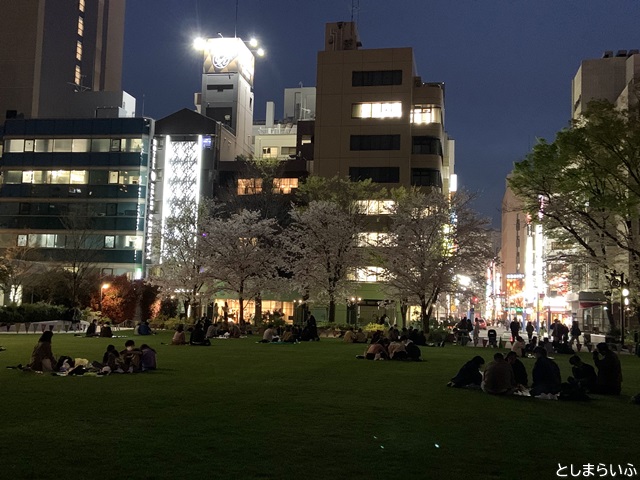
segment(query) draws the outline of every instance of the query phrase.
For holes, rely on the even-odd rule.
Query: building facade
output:
[[[144,252],[149,180],[149,159],[154,122],[145,118],[111,118],[107,119],[7,119],[4,128],[4,146],[0,166],[0,253],[14,247],[29,249],[29,258],[68,269],[79,260],[90,263],[102,276],[125,274],[134,280],[144,276]]]
[[[74,109],[74,93],[87,91],[98,92],[117,92],[121,90],[122,63],[124,31],[125,0],[103,0],[99,1],[79,0],[23,0],[18,2],[11,0],[0,0],[0,7],[0,122],[9,111],[9,117],[21,115],[25,118],[72,117],[79,115]]]

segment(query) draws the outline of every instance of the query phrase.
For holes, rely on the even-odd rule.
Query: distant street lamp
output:
[[[105,283],[101,285],[100,294],[99,308],[100,312],[102,312],[102,308],[103,294],[104,290],[108,289],[110,286],[110,284],[109,283]]]

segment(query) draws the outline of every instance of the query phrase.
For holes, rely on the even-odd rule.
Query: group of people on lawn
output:
[[[492,362],[488,364],[482,373],[481,369],[485,362],[481,356],[476,356],[466,363],[451,380],[447,386],[462,388],[480,388],[486,393],[497,395],[505,395],[526,392],[532,396],[556,396],[563,393],[572,394],[578,398],[588,393],[611,395],[619,395],[621,391],[622,373],[619,358],[605,343],[599,343],[592,354],[595,367],[583,362],[577,354],[569,358],[572,369],[572,376],[563,384],[559,366],[553,359],[549,358],[547,349],[538,345],[532,350],[536,360],[532,370],[532,381],[530,387],[527,370],[514,349],[505,355],[501,353],[495,354]]]
[[[133,340],[126,340],[124,350],[118,351],[114,345],[108,345],[101,362],[94,362],[78,365],[73,358],[66,356],[60,356],[57,360],[53,353],[52,346],[53,331],[44,331],[33,350],[29,363],[24,369],[40,372],[48,372],[80,375],[90,371],[102,374],[117,373],[134,373],[157,369],[156,351],[148,345],[144,344],[137,348]]]

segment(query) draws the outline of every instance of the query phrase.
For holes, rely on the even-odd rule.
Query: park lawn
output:
[[[629,397],[640,392],[640,357],[621,356],[624,377],[623,396],[616,398],[596,396],[588,403],[548,401],[518,397],[500,398],[473,391],[445,388],[446,383],[466,360],[479,353],[488,361],[495,351],[465,347],[421,348],[426,362],[372,362],[353,358],[364,351],[363,345],[346,345],[335,339],[294,345],[256,344],[256,337],[236,340],[215,340],[212,347],[177,347],[165,345],[172,336],[167,332],[151,337],[134,337],[138,345],[145,342],[157,349],[159,370],[151,373],[102,377],[58,377],[5,369],[8,364],[27,363],[37,334],[0,335],[0,344],[8,350],[0,352],[0,388],[3,410],[0,434],[0,478],[107,479],[203,478],[222,479],[328,479],[373,478],[537,479],[556,478],[558,463],[580,467],[585,464],[639,465],[640,406],[629,404]],[[52,340],[54,353],[99,360],[110,342],[122,347],[126,339],[87,338],[57,333]],[[565,378],[570,372],[567,355],[558,357]],[[524,359],[530,375],[534,360]]]

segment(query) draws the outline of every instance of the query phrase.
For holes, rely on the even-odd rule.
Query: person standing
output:
[[[528,343],[532,343],[531,342],[533,336],[533,332],[535,331],[535,329],[531,321],[528,321],[528,322],[525,329],[528,337]]]
[[[573,346],[574,341],[575,342],[579,345],[579,336],[581,335],[581,331],[579,327],[579,322],[577,321],[572,321],[572,326],[570,330],[570,346]]]
[[[520,330],[520,324],[517,320],[517,316],[510,324],[511,338],[511,342],[515,342]]]

